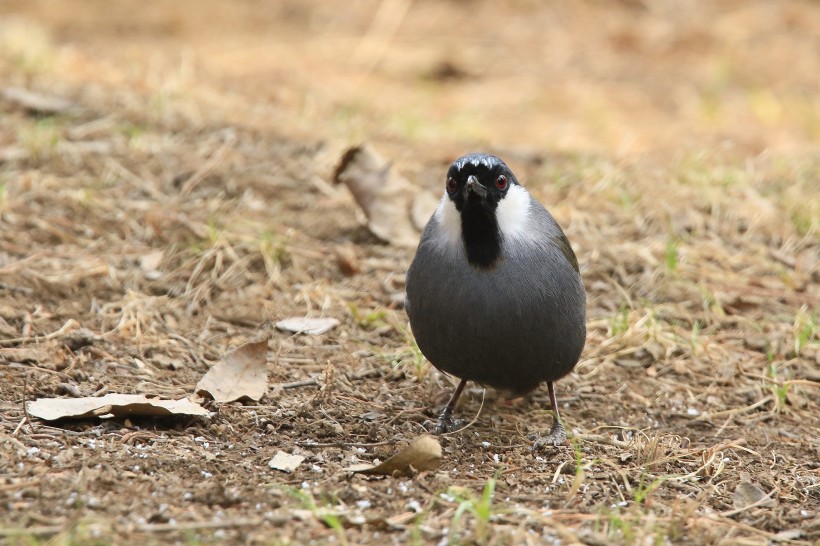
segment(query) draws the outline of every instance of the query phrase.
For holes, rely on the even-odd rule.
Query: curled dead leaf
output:
[[[198,394],[205,393],[209,395],[217,402],[230,402],[245,398],[257,401],[267,392],[267,369],[266,358],[268,347],[268,338],[260,341],[246,343],[226,353],[219,362],[208,371],[197,384],[194,392]]]
[[[109,416],[117,417],[138,416],[161,416],[180,415],[201,416],[208,415],[209,411],[198,404],[187,398],[173,400],[150,398],[144,395],[111,393],[101,397],[63,398],[42,398],[26,403],[26,409],[29,415],[45,420],[50,421],[66,418],[104,417]]]
[[[376,475],[408,475],[415,471],[421,471],[434,469],[439,465],[442,455],[441,445],[437,439],[430,435],[422,435],[405,448],[378,465],[364,464],[351,466],[346,470],[356,473]]]
[[[395,246],[413,247],[417,245],[422,229],[435,209],[437,200],[433,194],[412,184],[393,169],[391,164],[383,158],[370,146],[366,144],[351,148],[344,153],[334,174],[335,183],[343,183],[348,187],[357,203],[365,213],[368,229],[378,238]]]
[[[279,321],[274,325],[279,330],[292,333],[299,333],[309,335],[320,335],[326,333],[340,324],[338,319],[328,317],[324,318],[296,317],[291,317]]]

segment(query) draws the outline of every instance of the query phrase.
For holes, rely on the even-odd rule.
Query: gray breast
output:
[[[462,249],[454,246],[447,247],[434,242],[431,233],[437,228],[435,218],[428,224],[407,278],[408,317],[419,347],[431,363],[442,371],[486,385],[522,393],[536,388],[540,382],[556,380],[570,372],[580,357],[585,338],[585,295],[580,276],[559,246],[552,242],[552,237],[563,234],[545,209],[538,207],[548,218],[539,214],[533,227],[544,236],[525,241],[505,241],[502,257],[492,269],[479,269],[469,265]],[[543,221],[552,221],[546,230]]]

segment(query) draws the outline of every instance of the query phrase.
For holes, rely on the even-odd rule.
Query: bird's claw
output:
[[[564,444],[567,439],[567,435],[566,430],[561,422],[556,418],[548,435],[537,437],[532,447],[532,452],[535,453],[547,447],[557,447]]]
[[[428,420],[423,423],[425,429],[437,435],[439,435],[455,431],[465,424],[462,420],[453,419],[452,415],[441,415],[436,422]]]

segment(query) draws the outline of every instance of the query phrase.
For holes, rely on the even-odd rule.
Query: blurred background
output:
[[[31,77],[46,71],[59,76],[51,83],[68,87],[92,81],[98,86],[127,84],[135,90],[148,92],[155,108],[179,102],[193,118],[224,120],[226,111],[238,123],[329,140],[399,142],[409,158],[419,150],[442,149],[457,156],[466,143],[520,149],[626,155],[640,153],[674,154],[689,150],[718,149],[743,156],[768,151],[795,153],[817,150],[820,132],[820,3],[807,1],[693,1],[641,0],[565,2],[455,0],[451,1],[359,0],[341,4],[329,1],[168,2],[5,0],[0,8],[0,48],[9,53],[2,60],[21,63]],[[7,84],[12,72],[6,65],[2,76]]]

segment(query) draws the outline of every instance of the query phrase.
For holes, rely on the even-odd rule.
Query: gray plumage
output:
[[[407,310],[412,330],[421,351],[436,368],[463,379],[520,394],[534,390],[541,382],[553,382],[568,374],[579,360],[585,341],[585,294],[576,258],[562,230],[548,211],[517,183],[514,176],[500,159],[481,153],[457,159],[448,172],[448,191],[424,231],[414,259],[407,273]],[[502,175],[509,181],[503,191],[491,185],[493,180],[501,180]],[[482,184],[477,198],[464,184],[475,186],[476,181]],[[494,222],[497,241],[493,242],[492,230],[485,231],[483,225]],[[469,253],[468,244],[479,247],[479,251]]]
[[[540,382],[557,380],[570,372],[580,357],[585,338],[585,295],[580,276],[560,248],[563,232],[545,208],[533,200],[533,213],[529,228],[543,236],[543,241],[529,243],[517,241],[502,245],[502,256],[495,268],[484,270],[470,265],[462,248],[453,253],[430,241],[431,232],[438,229],[437,220],[431,219],[424,232],[416,256],[407,274],[407,309],[412,329],[420,349],[437,368],[458,377],[521,394],[535,389]]]

